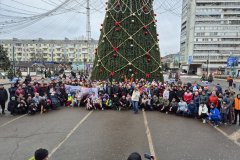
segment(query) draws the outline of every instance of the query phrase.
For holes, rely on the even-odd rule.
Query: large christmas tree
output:
[[[153,10],[153,0],[109,0],[107,3],[106,13],[104,22],[101,26],[101,33],[98,46],[95,52],[95,60],[91,80],[104,80],[111,79],[120,80],[133,78],[139,79],[143,78],[149,80],[163,80],[159,45],[158,42],[157,26],[156,24],[157,20],[155,19],[156,15]]]

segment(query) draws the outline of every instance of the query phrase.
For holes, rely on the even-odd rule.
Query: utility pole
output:
[[[208,78],[209,68],[209,61],[210,57],[208,52],[207,66],[207,76]]]
[[[86,6],[87,12],[87,27],[86,25],[87,33],[87,40],[89,41],[91,38],[91,29],[90,16],[90,0],[87,0],[87,8]]]
[[[16,73],[15,68],[15,47],[13,42],[13,49],[12,47],[13,51],[12,53],[13,65],[13,72],[14,76],[16,75],[15,71]]]
[[[89,56],[90,52],[90,45],[91,35],[91,31],[90,16],[90,0],[87,0],[87,4],[86,9],[87,15],[86,13],[87,17],[87,23],[86,28],[87,36],[86,34],[87,38],[87,53]],[[84,71],[86,75],[87,72],[86,63],[87,59],[86,61],[86,56],[84,53]]]
[[[53,45],[55,44],[52,44],[51,47],[51,62],[52,70],[54,70],[54,65],[53,56],[54,52]]]

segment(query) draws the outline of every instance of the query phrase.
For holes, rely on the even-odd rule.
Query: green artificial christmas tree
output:
[[[11,67],[8,71],[8,77],[11,81],[13,79],[14,75],[13,69]]]
[[[4,70],[5,71],[9,69],[10,65],[10,61],[8,57],[7,56],[7,51],[2,47],[4,46],[0,45],[0,69]]]
[[[157,31],[156,33],[157,28],[156,24],[157,20],[155,20],[156,15],[153,10],[153,0],[109,0],[107,4],[106,13],[104,22],[101,26],[101,33],[98,46],[95,52],[95,60],[91,80],[104,80],[111,79],[120,80],[133,78],[138,79],[143,78],[149,80],[154,80],[152,79],[163,81],[162,69],[160,59],[160,51],[158,41],[159,41]]]
[[[20,78],[22,78],[22,73],[20,69],[19,68],[16,72],[16,76]]]

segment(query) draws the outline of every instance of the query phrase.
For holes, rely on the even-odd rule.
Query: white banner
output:
[[[78,91],[80,91],[82,95],[88,94],[92,96],[93,99],[98,98],[98,88],[89,88],[77,86],[65,85],[65,89],[67,93],[74,94]]]

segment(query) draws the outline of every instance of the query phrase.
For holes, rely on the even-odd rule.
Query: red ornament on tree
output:
[[[151,60],[149,57],[147,60],[148,64]]]
[[[120,22],[115,22],[115,26],[120,26]]]
[[[117,47],[113,47],[113,51],[118,52],[118,48]]]
[[[115,76],[115,72],[114,71],[110,73],[110,76],[113,77]]]
[[[150,78],[150,74],[148,73],[146,73],[146,78]]]
[[[142,27],[145,29],[146,29],[149,27],[147,26]]]
[[[149,35],[148,34],[147,30],[146,32],[144,32],[145,35]]]
[[[115,59],[117,56],[117,54],[115,53],[113,55]]]

